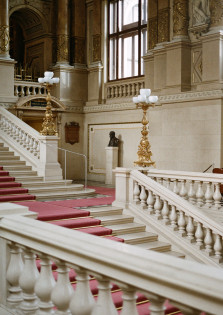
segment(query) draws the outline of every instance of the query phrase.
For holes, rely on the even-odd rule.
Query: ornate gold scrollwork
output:
[[[64,61],[68,62],[69,58],[68,49],[68,36],[63,34],[64,35],[58,35],[57,40],[57,61],[59,62]]]
[[[173,30],[174,36],[187,36],[188,34],[189,19],[188,0],[175,0],[173,10]]]

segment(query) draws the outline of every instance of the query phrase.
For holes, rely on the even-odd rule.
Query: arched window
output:
[[[109,80],[114,80],[131,77],[143,75],[143,61],[141,57],[145,54],[147,47],[146,48],[147,42],[147,0],[109,0],[108,13],[109,20],[108,27],[108,45],[109,47],[108,52]]]

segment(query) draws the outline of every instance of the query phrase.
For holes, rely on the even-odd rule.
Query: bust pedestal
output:
[[[110,184],[115,185],[115,174],[111,171],[114,169],[118,166],[118,147],[107,147],[105,148],[106,152],[106,169],[105,184]]]

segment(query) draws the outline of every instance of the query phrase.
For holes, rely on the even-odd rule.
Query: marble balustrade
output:
[[[111,283],[117,284],[122,290],[123,307],[121,313],[123,315],[137,315],[136,302],[136,292],[141,292],[150,300],[150,315],[165,315],[164,303],[167,297],[172,305],[176,304],[186,314],[198,314],[202,311],[213,314],[222,314],[222,306],[223,302],[222,291],[223,272],[219,269],[180,259],[159,253],[149,251],[126,244],[119,243],[54,225],[49,229],[48,223],[34,220],[30,218],[16,215],[2,217],[0,224],[1,248],[9,249],[8,264],[4,258],[0,266],[1,278],[1,291],[7,287],[8,293],[1,294],[0,300],[1,306],[10,310],[10,314],[40,314],[117,315],[118,313],[113,304],[111,294]],[[98,296],[95,301],[89,287],[89,279],[93,276],[98,282]],[[74,270],[76,274],[76,285],[74,290],[69,280],[69,276]],[[53,278],[52,263],[56,266],[57,279]],[[37,256],[42,271],[37,270],[36,261]]]

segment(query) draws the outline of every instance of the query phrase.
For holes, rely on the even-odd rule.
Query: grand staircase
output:
[[[0,202],[14,201],[27,200],[43,200],[66,199],[84,196],[94,195],[94,189],[85,189],[82,184],[72,184],[72,180],[44,181],[43,177],[37,175],[37,172],[32,170],[32,167],[27,165],[25,161],[21,161],[19,156],[17,156],[6,146],[0,141]]]

